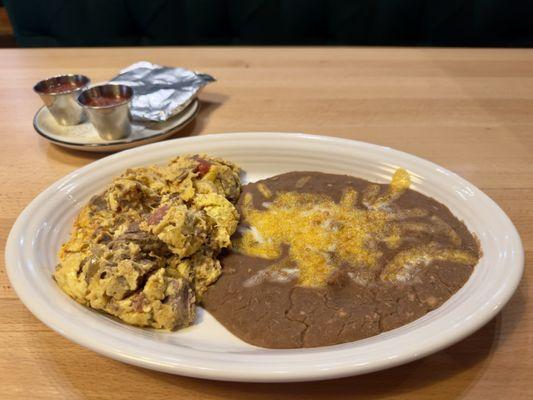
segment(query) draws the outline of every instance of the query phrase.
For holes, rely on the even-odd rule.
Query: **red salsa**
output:
[[[91,107],[104,107],[116,105],[122,103],[126,100],[124,97],[112,95],[101,95],[97,97],[88,97],[85,102],[85,105]]]
[[[49,84],[43,91],[46,93],[58,93],[70,91],[74,90],[84,85],[82,82],[79,82],[67,81],[65,82],[54,82]]]

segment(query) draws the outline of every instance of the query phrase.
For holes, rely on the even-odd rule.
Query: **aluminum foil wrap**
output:
[[[136,120],[163,122],[185,109],[195,98],[199,90],[208,83],[216,81],[213,77],[207,74],[199,73],[181,68],[169,68],[144,61],[140,61],[120,71],[120,74],[113,78],[110,82],[128,85],[134,89],[134,95],[130,109],[132,118]]]

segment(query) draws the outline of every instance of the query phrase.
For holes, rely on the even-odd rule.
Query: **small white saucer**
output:
[[[81,124],[72,126],[63,126],[58,124],[51,114],[47,107],[41,107],[34,117],[33,124],[35,129],[42,137],[59,146],[83,151],[96,152],[114,152],[162,140],[171,136],[184,127],[195,118],[199,110],[199,103],[196,98],[193,102],[177,115],[166,121],[158,123],[154,122],[145,122],[133,121],[131,135],[123,139],[111,141],[106,141],[100,137],[91,123],[87,121]]]

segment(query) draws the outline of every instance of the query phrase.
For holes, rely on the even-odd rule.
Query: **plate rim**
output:
[[[197,97],[186,106],[184,110],[171,117],[174,118],[178,118],[180,114],[186,113],[189,109],[193,109],[191,116],[180,123],[167,128],[154,135],[147,137],[143,137],[128,141],[126,140],[111,141],[100,143],[80,143],[56,139],[51,137],[38,126],[37,120],[39,115],[46,106],[41,106],[34,115],[32,122],[34,130],[44,139],[60,146],[79,149],[79,150],[91,148],[92,149],[103,149],[111,147],[129,146],[133,146],[137,147],[141,145],[143,141],[151,140],[155,140],[178,130],[196,118],[200,110],[200,100]]]
[[[493,318],[509,300],[516,290],[522,278],[524,267],[524,250],[518,231],[508,216],[492,199],[477,187],[458,175],[432,162],[414,155],[388,147],[350,139],[301,133],[281,132],[237,132],[233,133],[222,133],[175,139],[174,142],[191,142],[207,140],[214,137],[224,140],[225,137],[242,138],[255,136],[281,139],[287,136],[304,140],[344,143],[394,153],[400,156],[406,156],[426,168],[438,168],[445,173],[451,175],[462,184],[472,187],[497,210],[508,228],[515,245],[512,258],[514,273],[504,292],[490,298],[490,308],[482,313],[473,314],[460,330],[455,330],[438,344],[430,342],[420,346],[417,353],[405,352],[400,356],[392,360],[377,360],[371,365],[365,366],[340,364],[325,370],[314,369],[282,374],[277,371],[252,371],[248,368],[237,369],[235,364],[232,368],[204,369],[200,366],[184,363],[166,363],[145,359],[141,359],[117,352],[111,345],[107,347],[93,343],[82,335],[78,335],[65,331],[53,321],[46,320],[38,311],[38,307],[30,301],[28,293],[20,293],[23,284],[13,279],[16,273],[16,238],[24,220],[31,216],[30,212],[40,200],[63,184],[77,176],[112,160],[145,151],[159,147],[168,146],[168,141],[146,145],[108,156],[73,171],[50,185],[31,201],[20,214],[10,231],[6,243],[5,257],[7,275],[18,297],[35,316],[48,326],[70,340],[96,352],[126,363],[161,371],[193,377],[221,380],[257,382],[287,382],[331,379],[371,372],[411,362],[449,346],[471,334]]]

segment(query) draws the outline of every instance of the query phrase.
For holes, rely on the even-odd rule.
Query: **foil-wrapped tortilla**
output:
[[[121,70],[119,75],[113,78],[110,82],[128,85],[134,89],[134,95],[130,109],[132,118],[136,120],[161,122],[165,121],[185,109],[194,99],[201,88],[207,84],[216,80],[208,74],[199,73],[181,68],[172,68],[141,61]]]

